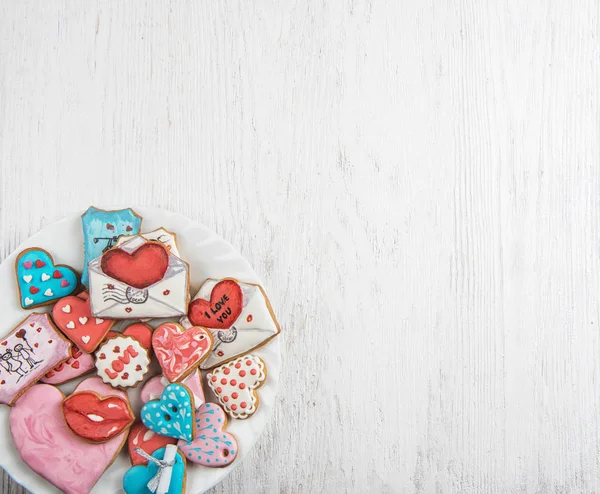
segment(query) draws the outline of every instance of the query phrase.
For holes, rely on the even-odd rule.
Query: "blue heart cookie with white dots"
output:
[[[157,473],[159,467],[153,462],[149,462],[148,465],[141,465],[130,468],[125,474],[123,481],[123,489],[126,494],[152,494],[147,484]],[[185,459],[178,451],[175,456],[175,463],[172,468],[171,473],[171,479],[167,494],[180,494],[185,492]],[[161,448],[150,455],[159,460],[163,460],[166,452],[166,448]]]
[[[160,435],[184,440],[190,443],[194,438],[195,434],[194,421],[194,400],[193,395],[187,387],[178,383],[170,383],[163,391],[159,399],[147,402],[143,407],[140,413],[143,424],[149,429]]]
[[[35,247],[24,250],[18,256],[16,260],[16,271],[20,302],[24,310],[53,303],[57,300],[73,293],[79,285],[79,277],[71,267],[64,265],[55,265],[52,256],[43,249]]]

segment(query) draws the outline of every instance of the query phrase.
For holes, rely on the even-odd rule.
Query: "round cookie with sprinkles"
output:
[[[255,413],[259,404],[259,398],[256,390],[264,384],[267,374],[266,366],[263,360],[256,356],[246,355],[214,369],[207,377],[209,385],[229,415],[237,419],[247,419]]]

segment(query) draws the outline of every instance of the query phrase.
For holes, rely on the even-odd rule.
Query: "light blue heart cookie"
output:
[[[156,475],[158,468],[155,463],[149,461],[148,465],[141,465],[130,468],[125,474],[123,481],[123,488],[126,494],[153,494],[147,486],[148,482]],[[183,487],[185,476],[185,461],[179,452],[175,455],[175,464],[172,468],[171,480],[167,494],[181,494],[183,491]],[[158,460],[162,460],[165,454],[166,448],[160,448],[150,455]]]
[[[192,393],[183,385],[176,383],[170,383],[163,391],[160,399],[147,402],[143,407],[140,413],[143,424],[149,429],[160,435],[184,440],[188,442],[192,442],[194,435],[194,402]]]
[[[77,275],[71,267],[64,265],[55,265],[52,256],[42,248],[30,248],[21,252],[16,261],[16,270],[21,306],[25,309],[30,309],[41,305],[45,305],[69,295],[75,291],[79,284]]]
[[[82,283],[87,286],[88,284],[88,263],[101,255],[115,245],[117,240],[120,235],[134,235],[139,234],[142,218],[130,209],[107,211],[91,207],[82,215],[82,222],[84,238],[84,265],[82,273]]]

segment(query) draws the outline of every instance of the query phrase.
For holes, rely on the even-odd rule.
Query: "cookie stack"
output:
[[[82,215],[84,250],[82,278],[72,267],[56,263],[53,255],[39,246],[19,252],[15,265],[20,304],[24,311],[51,305],[51,313],[32,312],[0,341],[0,402],[11,407],[10,424],[13,441],[23,460],[37,473],[67,494],[87,494],[127,443],[132,466],[122,480],[126,494],[141,493],[177,494],[185,492],[186,468],[229,466],[238,456],[238,442],[227,429],[228,417],[239,420],[250,419],[260,406],[258,390],[267,379],[267,364],[251,352],[281,332],[268,298],[260,286],[231,278],[206,280],[192,299],[190,295],[190,268],[178,251],[176,234],[161,228],[141,234],[142,218],[130,209],[106,211],[91,207]],[[127,391],[137,387],[144,405],[136,418]],[[88,374],[68,397],[56,386]],[[205,379],[220,404],[206,402],[203,383]],[[153,360],[163,372],[150,377]]]

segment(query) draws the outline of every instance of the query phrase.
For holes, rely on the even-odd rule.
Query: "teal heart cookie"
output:
[[[143,424],[149,429],[160,435],[184,440],[188,442],[192,441],[194,437],[194,402],[193,395],[188,388],[181,384],[177,383],[171,383],[162,392],[160,399],[149,401],[143,407],[140,413]]]
[[[123,488],[126,494],[153,494],[147,486],[148,482],[156,475],[158,468],[155,463],[149,461],[148,465],[141,465],[130,468],[125,474],[123,480]],[[180,494],[183,492],[185,476],[185,460],[178,451],[175,457],[175,464],[172,468],[171,480],[167,494]],[[162,460],[165,454],[166,448],[160,448],[150,455],[158,460]]]
[[[16,259],[16,271],[21,305],[25,310],[51,303],[72,293],[77,289],[79,283],[78,276],[71,267],[64,265],[55,265],[52,256],[44,250],[36,247],[27,249],[21,252]]]

